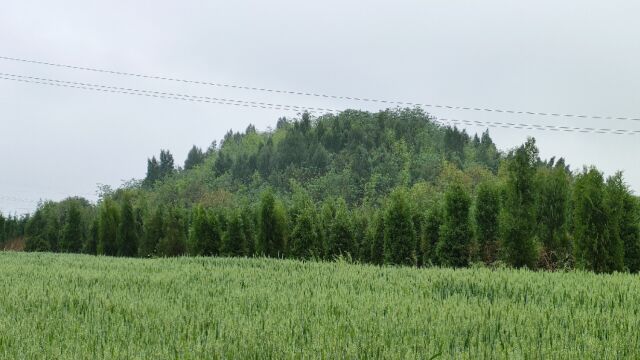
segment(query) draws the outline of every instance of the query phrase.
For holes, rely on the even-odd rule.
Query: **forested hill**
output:
[[[211,191],[221,190],[250,197],[261,193],[268,185],[283,195],[291,192],[293,184],[299,184],[307,190],[316,201],[332,197],[343,198],[349,205],[377,201],[398,186],[410,186],[422,182],[445,185],[454,177],[460,177],[470,186],[496,174],[502,157],[487,132],[472,136],[455,128],[444,127],[435,123],[422,110],[407,109],[374,113],[349,110],[336,116],[327,115],[313,120],[305,113],[297,120],[279,119],[274,131],[258,132],[252,124],[242,133],[229,131],[217,147],[215,142],[206,152],[195,147],[190,151],[182,169],[174,169],[173,156],[163,150],[158,159],[154,157],[148,161],[147,174],[142,186],[156,193],[164,202],[181,201],[187,204],[202,201],[201,197]]]
[[[350,111],[313,118],[306,113],[293,120],[281,118],[273,130],[260,132],[250,125],[243,133],[228,132],[219,145],[215,142],[205,151],[193,146],[183,166],[176,166],[172,153],[165,151],[147,160],[147,174],[144,180],[132,181],[115,191],[105,187],[98,205],[79,198],[43,203],[33,215],[22,218],[0,216],[0,243],[13,244],[22,238],[28,251],[80,252],[114,256],[167,256],[188,255],[257,256],[332,259],[342,257],[365,263],[422,266],[434,265],[460,267],[476,264],[552,269],[581,268],[599,272],[640,271],[640,206],[619,173],[607,178],[593,166],[573,173],[562,159],[541,160],[533,137],[521,146],[502,153],[497,150],[487,131],[479,136],[440,125],[419,109],[398,109],[374,113]]]

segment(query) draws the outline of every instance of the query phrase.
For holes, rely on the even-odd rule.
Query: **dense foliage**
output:
[[[516,267],[555,269],[577,267],[602,272],[640,270],[640,220],[638,203],[619,173],[607,179],[595,167],[572,173],[562,159],[541,160],[534,139],[506,153],[498,152],[488,132],[475,137],[455,128],[440,126],[417,108],[374,113],[351,111],[312,119],[307,113],[296,120],[280,119],[275,129],[260,133],[251,125],[242,133],[228,132],[218,147],[216,141],[205,151],[193,146],[183,166],[176,167],[173,155],[165,149],[147,161],[147,178],[130,183],[115,191],[103,187],[101,199],[96,206],[76,197],[59,203],[44,202],[33,215],[21,219],[0,217],[0,241],[24,236],[27,250],[73,252],[119,256],[231,255],[330,259],[344,257],[365,263],[421,266],[442,265],[462,267],[481,262],[490,265],[504,263]]]
[[[507,269],[394,268],[349,264],[345,262],[324,263],[266,259],[206,258],[130,259],[77,255],[0,253],[0,335],[0,359],[309,359],[630,359],[637,358],[640,340],[635,330],[640,322],[640,285],[636,276],[627,274],[600,275],[579,271],[555,273]]]

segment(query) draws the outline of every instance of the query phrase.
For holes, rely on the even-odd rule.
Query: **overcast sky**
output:
[[[590,115],[640,117],[640,1],[549,0],[524,2],[511,0],[367,1],[159,1],[15,0],[0,3],[0,56],[12,57],[138,73],[251,86],[413,102]],[[296,115],[292,112],[179,101],[46,86],[0,80],[0,211],[20,213],[34,209],[37,199],[58,199],[77,194],[93,199],[97,183],[119,186],[124,179],[144,177],[147,158],[163,148],[170,149],[181,164],[192,144],[205,147],[231,129],[243,131],[250,122],[262,130],[274,125],[280,115]],[[510,129],[491,129],[491,133],[501,150],[523,143],[527,136],[536,136],[543,157],[565,156],[574,169],[593,163],[608,175],[622,169],[631,188],[640,191],[640,168],[637,164],[640,135],[565,133]],[[0,60],[0,73],[196,95],[306,106],[376,110],[375,104],[273,94],[101,74]],[[428,109],[435,116],[469,120],[640,130],[639,121],[575,119]],[[484,128],[467,127],[471,133]]]

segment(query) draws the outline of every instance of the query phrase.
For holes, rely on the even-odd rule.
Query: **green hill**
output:
[[[130,182],[115,191],[104,187],[100,202],[95,205],[79,198],[43,203],[33,215],[21,219],[0,217],[0,242],[24,237],[27,251],[79,252],[117,256],[153,256],[202,255],[255,256],[328,259],[347,257],[364,263],[464,267],[474,263],[548,269],[581,268],[602,272],[640,270],[640,221],[638,199],[631,194],[620,172],[607,178],[594,167],[571,172],[563,159],[540,160],[534,138],[517,148],[506,151],[497,150],[487,130],[479,136],[439,124],[419,109],[396,109],[376,113],[350,111],[313,118],[306,113],[295,119],[280,118],[273,130],[261,132],[250,126],[242,133],[229,131],[218,145],[215,141],[206,151],[193,146],[183,166],[176,166],[172,153],[162,150],[158,158],[148,158],[146,179]]]

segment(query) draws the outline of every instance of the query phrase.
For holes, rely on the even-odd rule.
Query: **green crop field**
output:
[[[182,258],[147,260],[47,254],[0,253],[0,357],[8,359],[90,359],[99,358],[118,359],[313,358],[444,358],[575,359],[636,358],[640,352],[640,283],[635,275],[598,275],[580,272],[558,273],[538,273],[520,270],[383,268],[342,263],[321,263],[258,259]]]

